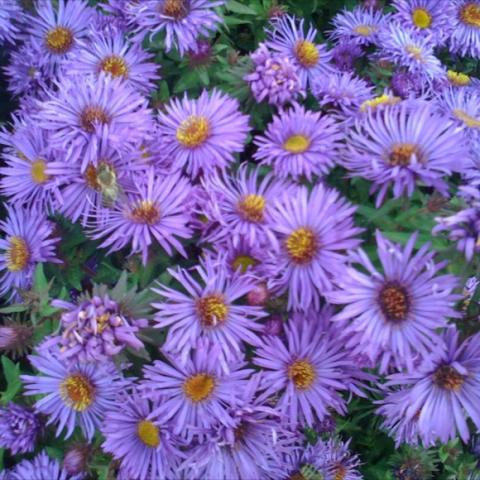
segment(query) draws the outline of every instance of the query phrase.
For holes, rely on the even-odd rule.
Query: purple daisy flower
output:
[[[319,309],[321,296],[332,288],[333,280],[345,274],[346,250],[357,247],[361,241],[355,237],[363,230],[354,226],[353,217],[355,209],[336,191],[318,183],[310,192],[304,187],[299,188],[296,194],[283,197],[283,201],[278,201],[273,216],[272,225],[278,235],[281,245],[275,263],[279,275],[269,282],[269,287],[281,294],[288,291],[288,309],[308,310],[312,306]]]
[[[432,446],[438,438],[443,444],[454,439],[458,433],[464,442],[468,442],[470,435],[467,423],[469,417],[478,430],[480,425],[480,333],[468,338],[460,346],[458,340],[459,335],[454,326],[446,330],[444,338],[448,349],[434,351],[414,372],[393,374],[388,377],[387,388],[400,387],[399,391],[395,390],[382,401],[381,414],[388,413],[386,407],[393,402],[400,411],[402,416],[398,421],[404,424],[413,421],[417,434],[425,446]]]
[[[146,319],[130,319],[123,313],[120,305],[106,294],[102,297],[94,296],[90,299],[85,299],[78,304],[57,300],[52,301],[52,306],[64,310],[61,316],[62,333],[59,340],[60,350],[60,359],[70,362],[103,362],[120,353],[126,346],[139,351],[144,345],[137,337],[138,330],[147,326],[148,322]]]
[[[60,263],[55,254],[55,246],[59,239],[52,237],[54,227],[52,223],[48,221],[43,213],[33,208],[26,210],[5,205],[8,215],[5,220],[0,221],[0,229],[6,236],[0,240],[0,269],[3,273],[0,280],[0,295],[5,295],[10,291],[10,299],[19,297],[19,290],[31,288],[35,268],[38,263],[49,262]]]
[[[265,44],[261,43],[256,51],[250,55],[255,67],[253,72],[244,77],[244,81],[248,82],[253,95],[258,104],[267,98],[269,104],[279,107],[287,103],[291,103],[296,100],[299,96],[305,96],[305,92],[301,88],[300,81],[298,75],[298,68],[296,64],[292,62],[290,57],[273,53],[269,51]]]
[[[391,185],[395,199],[405,194],[412,196],[417,181],[434,188],[444,195],[448,195],[448,186],[442,177],[457,172],[464,172],[470,164],[469,152],[462,131],[444,116],[435,113],[430,105],[421,103],[402,103],[397,106],[389,107],[377,112],[370,112],[350,130],[350,138],[344,153],[343,164],[351,172],[350,176],[360,176],[373,182],[371,192],[378,191],[376,205],[381,205]]]
[[[94,15],[94,10],[90,8],[85,0],[77,0],[73,2],[68,2],[64,0],[59,0],[56,8],[57,3],[50,0],[45,0],[36,3],[36,15],[25,14],[25,23],[28,27],[28,32],[31,36],[32,42],[35,42],[50,65],[50,72],[54,73],[58,64],[75,53],[81,40],[88,38],[90,25]]]
[[[192,352],[183,366],[176,357],[168,357],[170,364],[160,361],[155,361],[152,366],[144,366],[144,373],[145,379],[141,387],[148,398],[158,396],[164,399],[160,404],[150,415],[165,423],[171,419],[174,426],[174,433],[180,435],[190,441],[195,436],[204,437],[205,432],[219,422],[224,425],[234,427],[235,423],[230,414],[230,409],[238,403],[238,398],[243,390],[247,387],[252,370],[246,368],[243,362],[230,363],[228,372],[222,367],[220,359],[220,350],[217,345],[213,346],[205,342],[199,342],[196,349]]]
[[[7,475],[6,480],[82,480],[84,475],[76,475],[70,476],[65,469],[62,468],[58,460],[50,459],[44,450],[31,461],[29,460],[23,460],[14,467]]]
[[[464,56],[467,55],[477,59],[480,55],[480,0],[452,0],[455,11],[453,17],[455,27],[449,39],[449,48],[451,52],[456,52]]]
[[[338,154],[339,142],[342,137],[341,132],[333,119],[318,112],[307,111],[304,107],[295,103],[292,108],[282,112],[274,117],[272,122],[268,126],[264,136],[255,137],[254,143],[259,147],[254,156],[256,160],[261,160],[261,164],[271,165],[276,175],[283,178],[290,176],[296,179],[304,176],[310,181],[313,175],[323,176],[329,172],[335,164],[335,160]]]
[[[406,367],[411,371],[419,353],[422,357],[427,357],[431,351],[442,348],[442,340],[435,330],[446,326],[448,317],[459,318],[459,314],[454,308],[456,301],[462,297],[451,292],[460,284],[455,276],[447,274],[437,275],[447,265],[446,261],[434,263],[435,252],[429,251],[430,244],[423,245],[416,254],[412,254],[417,238],[417,234],[412,235],[404,248],[387,240],[377,230],[376,237],[378,255],[383,268],[383,273],[379,272],[373,265],[363,250],[351,254],[352,263],[360,265],[362,269],[349,267],[345,275],[338,279],[339,290],[331,292],[327,297],[330,302],[345,305],[343,311],[335,316],[335,320],[351,322],[347,325],[343,324],[343,328],[349,335],[347,346],[359,354],[366,354],[373,363],[378,363],[382,374],[392,364],[399,370]]]
[[[332,49],[332,60],[338,70],[346,72],[350,72],[354,70],[355,63],[363,54],[362,47],[353,41],[347,41],[342,41],[338,44]]]
[[[20,453],[32,452],[35,448],[37,438],[42,430],[40,421],[36,414],[29,410],[19,405],[10,403],[5,407],[0,408],[0,448],[9,449],[13,455]]]
[[[175,158],[173,168],[180,169],[184,168],[189,175],[195,177],[201,173],[208,174],[219,168],[223,170],[235,160],[233,154],[242,151],[250,128],[248,124],[249,117],[240,112],[238,101],[215,89],[210,93],[204,90],[197,100],[191,100],[185,95],[183,99],[174,99],[166,107],[166,113],[160,113],[159,119],[160,125],[159,132],[164,143],[165,155]]]
[[[134,21],[138,26],[138,38],[142,39],[148,30],[150,39],[159,32],[165,32],[165,46],[168,52],[175,46],[182,56],[187,52],[200,36],[207,36],[217,29],[218,24],[222,21],[221,17],[215,12],[214,8],[225,4],[225,0],[147,0],[142,2],[135,11]]]
[[[153,57],[145,52],[140,45],[129,42],[119,31],[111,35],[99,34],[92,38],[90,42],[82,44],[74,59],[65,64],[64,71],[70,75],[97,75],[101,72],[115,78],[121,78],[134,90],[146,95],[150,93],[155,87],[155,83],[160,77],[157,73],[158,65],[153,62]]]
[[[367,9],[359,6],[352,11],[344,10],[336,15],[332,21],[334,28],[330,32],[330,37],[332,41],[351,42],[358,45],[379,44],[379,35],[384,28],[388,23],[389,15],[384,15],[381,10],[375,11],[372,9]]]
[[[442,45],[450,35],[453,29],[452,22],[452,18],[454,14],[452,2],[449,0],[394,0],[393,5],[397,11],[392,18],[399,23],[400,27],[411,29],[418,35],[423,37],[427,37],[429,41],[435,45]]]
[[[276,409],[286,417],[286,422],[293,428],[303,425],[313,426],[318,421],[329,415],[329,409],[342,414],[346,412],[346,403],[339,392],[350,391],[361,392],[356,385],[360,379],[373,379],[369,375],[361,373],[350,353],[344,349],[345,339],[339,330],[330,328],[330,310],[325,310],[320,313],[310,312],[304,315],[294,315],[284,327],[286,343],[278,336],[265,337],[262,345],[257,348],[253,363],[263,369],[262,387],[266,389],[264,394],[277,396]]]
[[[156,241],[171,257],[174,248],[185,257],[188,257],[179,239],[191,238],[191,232],[187,225],[191,216],[185,210],[185,203],[191,191],[189,180],[179,174],[173,174],[168,176],[158,175],[151,168],[144,177],[134,177],[132,191],[126,193],[114,204],[113,208],[103,208],[97,211],[88,235],[95,240],[104,238],[99,248],[109,248],[109,252],[118,251],[131,243],[131,254],[141,253],[143,264],[147,264],[149,247]]]
[[[406,68],[409,72],[420,75],[424,78],[425,82],[430,83],[435,79],[446,77],[446,70],[433,52],[433,47],[429,37],[419,37],[414,30],[403,28],[395,22],[391,22],[382,32],[380,39],[381,49],[378,55],[380,59],[392,62],[398,66]]]
[[[106,412],[115,406],[115,398],[120,390],[125,387],[126,382],[113,364],[109,362],[76,364],[68,366],[59,357],[59,351],[46,348],[40,348],[37,354],[28,356],[31,363],[41,375],[22,375],[21,379],[24,384],[25,395],[44,395],[42,399],[36,401],[35,409],[49,417],[47,424],[58,424],[56,432],[56,438],[66,429],[66,439],[71,436],[76,426],[80,427],[86,439],[91,440],[102,421]]]
[[[162,422],[151,415],[153,410],[158,409],[159,403],[150,401],[141,397],[135,390],[133,393],[122,392],[115,403],[115,407],[106,413],[101,430],[105,440],[102,445],[102,449],[119,461],[122,469],[127,476],[136,480],[162,480],[174,478],[180,461],[185,455],[179,449],[180,443],[178,439],[172,432],[172,426],[168,423]]]
[[[242,342],[252,345],[259,345],[257,333],[264,327],[256,321],[267,314],[259,307],[239,304],[239,300],[256,287],[257,282],[250,274],[241,275],[238,270],[232,275],[224,268],[224,261],[215,261],[207,255],[193,271],[200,277],[200,282],[187,270],[179,268],[167,270],[186,290],[186,294],[161,284],[154,291],[166,301],[152,304],[158,311],[155,317],[156,328],[169,328],[163,350],[181,355],[182,360],[186,361],[191,350],[197,344],[199,339],[208,339],[218,346],[220,352],[221,366],[226,369],[226,362],[235,360],[239,356],[242,349]]]
[[[304,20],[297,21],[296,17],[285,14],[278,18],[272,20],[271,28],[267,32],[267,39],[266,46],[288,58],[298,66],[298,73],[300,80],[301,87],[305,89],[310,85],[315,78],[326,73],[334,71],[334,67],[329,62],[331,59],[331,53],[327,51],[326,45],[315,44],[315,39],[317,35],[317,30],[310,25],[306,34],[304,28]]]
[[[291,191],[291,186],[281,181],[275,180],[272,174],[267,174],[262,180],[260,174],[260,167],[250,171],[245,163],[234,175],[222,174],[212,175],[204,180],[204,188],[210,197],[210,201],[206,208],[209,213],[209,220],[218,222],[218,226],[205,239],[215,245],[229,241],[236,247],[242,239],[249,245],[259,245],[265,242],[276,243],[276,239],[271,226],[271,213],[275,200],[285,193]]]
[[[33,115],[33,120],[37,122],[37,126],[51,132],[50,139],[52,146],[66,152],[69,160],[73,162],[81,162],[83,172],[87,167],[88,163],[96,160],[99,143],[111,141],[120,146],[139,144],[149,132],[152,122],[146,99],[126,85],[121,78],[113,78],[103,73],[98,78],[92,77],[70,78],[64,77],[57,84],[58,90],[48,92],[48,100],[39,103],[40,111]]]

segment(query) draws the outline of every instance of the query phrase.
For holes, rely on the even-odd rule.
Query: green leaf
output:
[[[259,12],[248,6],[242,4],[234,0],[229,0],[226,6],[226,9],[234,13],[240,14],[251,15],[258,15]]]
[[[6,307],[0,308],[0,313],[6,314],[13,313],[18,313],[23,312],[28,310],[28,306],[21,304],[16,304]]]
[[[2,355],[1,360],[3,372],[7,383],[7,387],[6,391],[2,393],[1,402],[5,404],[12,400],[21,388],[22,384],[20,380],[20,366],[11,361],[8,357]]]

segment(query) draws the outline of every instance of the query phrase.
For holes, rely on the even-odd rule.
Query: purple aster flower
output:
[[[413,436],[418,435],[425,446],[433,446],[438,438],[443,444],[454,439],[458,434],[464,442],[468,442],[470,435],[466,419],[470,418],[478,430],[480,425],[480,333],[468,338],[459,346],[458,333],[454,326],[446,330],[444,338],[448,349],[434,351],[414,372],[391,374],[385,387],[396,389],[386,396],[378,413],[388,415],[392,409],[398,413],[394,430],[401,431],[408,422],[413,430]]]
[[[6,480],[82,480],[83,475],[76,475],[70,476],[65,469],[62,468],[58,460],[50,459],[44,450],[31,461],[29,460],[23,460],[14,467],[13,470],[8,473]]]
[[[180,461],[185,455],[178,449],[181,445],[178,438],[172,432],[172,425],[167,422],[160,421],[156,416],[152,416],[152,411],[158,409],[160,405],[158,401],[152,402],[142,397],[135,391],[131,393],[124,392],[118,397],[114,408],[107,412],[101,430],[105,440],[102,445],[104,451],[113,455],[120,463],[121,468],[128,477],[137,480],[162,480],[174,478]]]
[[[271,27],[267,32],[267,39],[266,46],[288,58],[298,66],[298,74],[301,86],[304,90],[310,85],[315,78],[326,73],[334,71],[334,67],[329,64],[331,57],[331,53],[327,51],[326,45],[315,44],[315,39],[317,35],[317,30],[310,25],[305,35],[304,20],[297,21],[296,17],[288,15],[282,15],[281,17],[272,19]]]
[[[421,75],[414,73],[406,71],[398,71],[394,73],[391,79],[391,86],[394,94],[404,99],[411,97],[419,97],[422,93],[425,87],[423,80]]]
[[[464,209],[453,215],[445,217],[436,217],[437,224],[434,228],[432,233],[436,234],[440,232],[446,231],[450,240],[456,243],[457,250],[464,253],[466,259],[470,263],[480,251],[480,208],[476,207]]]
[[[248,82],[255,100],[259,103],[267,98],[269,104],[277,106],[282,106],[287,103],[291,103],[296,100],[299,96],[305,96],[305,92],[301,89],[297,65],[287,56],[270,52],[265,44],[261,43],[258,49],[250,55],[255,67],[253,72],[244,77],[244,80]]]
[[[190,176],[195,177],[201,173],[208,174],[219,168],[223,170],[236,159],[232,154],[243,151],[247,135],[250,129],[248,123],[249,117],[240,113],[238,101],[215,89],[210,93],[204,90],[198,99],[192,100],[185,95],[183,99],[174,99],[166,107],[166,113],[161,113],[159,117],[160,126],[159,131],[164,143],[165,155],[175,158],[173,168],[180,169],[184,168]]]
[[[19,26],[17,22],[22,18],[23,12],[21,7],[16,0],[3,0],[2,9],[0,9],[0,44],[8,43],[15,44],[20,32]]]
[[[239,393],[239,403],[230,411],[234,422],[233,426],[218,425],[214,426],[204,442],[190,452],[184,464],[188,469],[188,473],[184,478],[204,478],[220,480],[230,480],[235,478],[256,479],[264,478],[264,474],[269,471],[277,454],[288,449],[295,435],[288,432],[282,427],[278,412],[265,404],[265,396],[257,395],[261,373],[252,377],[243,391]]]
[[[304,175],[310,181],[313,175],[323,176],[333,168],[338,152],[339,144],[342,134],[333,119],[318,112],[307,111],[304,107],[295,103],[292,108],[281,112],[273,118],[264,135],[255,138],[254,143],[259,147],[253,158],[262,161],[261,164],[271,165],[276,175],[283,178],[290,176],[297,179]]]
[[[281,247],[275,260],[278,276],[270,281],[268,286],[280,294],[288,291],[288,309],[308,310],[311,306],[319,308],[321,296],[332,288],[332,281],[345,274],[346,255],[342,252],[357,247],[361,241],[355,237],[363,230],[354,226],[353,217],[355,209],[336,191],[318,183],[309,194],[306,187],[299,188],[296,194],[283,197],[282,201],[277,202],[273,217],[273,228],[278,234]]]
[[[92,38],[88,43],[84,42],[74,58],[66,63],[63,70],[70,75],[97,75],[101,72],[112,77],[123,79],[132,89],[148,95],[155,87],[155,81],[160,78],[157,73],[158,65],[153,62],[153,57],[145,52],[140,45],[128,42],[122,33],[116,32],[111,35],[105,34],[99,34]]]
[[[349,72],[337,73],[326,75],[318,79],[313,85],[312,90],[321,107],[327,107],[333,109],[338,116],[348,118],[356,114],[363,103],[372,97],[374,88],[364,80],[356,76]]]
[[[144,366],[144,373],[145,379],[141,387],[148,398],[158,396],[164,399],[156,409],[151,413],[151,417],[157,418],[162,422],[168,422],[171,418],[174,433],[180,435],[190,441],[195,436],[204,437],[207,430],[219,422],[227,426],[235,426],[234,420],[230,414],[230,409],[238,403],[238,399],[242,392],[247,386],[252,370],[246,368],[243,362],[230,363],[228,372],[221,366],[219,345],[210,345],[206,342],[199,342],[196,349],[189,356],[185,364],[180,363],[176,357],[168,357],[170,364],[160,361],[155,361],[152,366]]]
[[[410,72],[416,74],[421,75],[425,82],[430,83],[435,79],[441,78],[446,76],[446,70],[433,52],[433,47],[429,37],[421,37],[416,34],[414,30],[403,28],[395,22],[391,22],[382,32],[380,38],[381,50],[378,54],[381,60],[386,60],[393,63],[398,66],[406,68]]]
[[[50,65],[50,71],[54,73],[59,63],[73,55],[78,49],[79,41],[88,38],[90,25],[94,17],[94,10],[90,8],[85,0],[77,0],[73,2],[68,2],[64,0],[59,0],[58,3],[51,0],[43,0],[36,3],[36,15],[25,14],[25,22],[32,40],[37,46]],[[54,5],[58,5],[57,9]]]
[[[373,182],[372,192],[378,191],[376,206],[381,204],[392,185],[395,199],[405,194],[412,196],[417,181],[434,188],[444,195],[448,195],[448,186],[442,177],[457,172],[464,172],[470,164],[469,152],[462,131],[444,116],[435,113],[429,104],[417,103],[402,103],[397,106],[389,107],[377,112],[370,112],[350,130],[350,139],[344,153],[343,165],[351,172],[351,176],[361,176]]]
[[[19,298],[19,290],[31,288],[35,268],[38,263],[49,262],[59,262],[55,255],[55,246],[60,238],[53,238],[53,224],[47,220],[43,213],[33,208],[27,210],[19,208],[15,208],[5,204],[8,216],[5,220],[0,221],[0,229],[5,236],[0,241],[0,269],[3,273],[1,279],[0,295],[5,295],[10,292],[10,298]]]
[[[467,55],[477,59],[480,55],[480,0],[452,0],[454,11],[453,18],[449,19],[454,21],[454,28],[449,40],[449,48],[451,52],[455,52],[465,56]]]
[[[282,195],[291,191],[291,186],[281,181],[275,180],[272,174],[267,174],[262,180],[260,174],[260,167],[250,171],[245,163],[233,176],[225,173],[223,175],[215,174],[204,180],[204,187],[210,197],[209,205],[205,207],[210,220],[218,222],[218,227],[209,233],[206,239],[213,244],[232,242],[233,246],[238,246],[242,239],[249,245],[259,245],[265,242],[276,243],[275,236],[272,231],[271,220],[271,212],[275,201]]]
[[[345,339],[340,330],[330,327],[330,310],[325,310],[319,313],[311,311],[307,314],[295,314],[284,327],[286,343],[279,336],[264,337],[263,344],[256,349],[254,364],[264,369],[262,383],[266,395],[277,395],[276,409],[286,417],[286,422],[293,428],[303,425],[311,426],[329,414],[330,408],[341,414],[346,412],[346,404],[340,393],[349,390],[361,393],[356,385],[361,378],[366,379],[373,378],[361,372],[349,352],[344,349]]]
[[[448,0],[394,0],[393,5],[397,11],[392,18],[399,23],[400,28],[412,29],[416,34],[423,37],[427,37],[429,41],[435,45],[442,45],[450,35],[453,29],[452,20],[454,13],[452,2]]]
[[[186,294],[159,283],[159,288],[153,290],[166,301],[152,304],[158,311],[155,317],[156,328],[169,328],[163,350],[181,355],[181,359],[185,362],[191,349],[195,347],[199,339],[208,339],[218,345],[222,367],[226,369],[226,363],[238,357],[242,349],[242,342],[252,345],[259,345],[257,333],[263,329],[257,320],[267,315],[261,308],[242,304],[238,301],[256,286],[256,280],[248,274],[241,275],[239,271],[231,274],[225,269],[223,261],[214,261],[209,255],[191,272],[180,268],[167,270],[185,288]]]
[[[149,247],[156,241],[171,257],[174,248],[186,258],[186,253],[179,239],[191,238],[191,232],[187,225],[190,217],[185,208],[185,203],[191,191],[191,186],[188,179],[178,174],[173,174],[168,176],[158,175],[151,168],[144,177],[138,176],[133,178],[133,186],[132,191],[119,198],[112,208],[103,208],[97,211],[89,233],[90,237],[94,239],[104,239],[100,246],[102,248],[109,248],[109,252],[118,251],[131,243],[131,254],[141,253],[143,264],[147,264]]]
[[[103,73],[98,77],[63,77],[57,84],[58,90],[48,91],[48,100],[39,103],[40,111],[32,116],[37,126],[51,132],[50,140],[52,147],[66,151],[69,161],[81,163],[83,172],[87,167],[88,163],[96,160],[99,143],[111,141],[120,146],[131,145],[141,142],[149,132],[152,122],[146,99],[126,85],[121,78],[114,78]]]
[[[102,297],[94,296],[90,299],[86,299],[77,304],[58,300],[52,301],[52,306],[64,310],[61,316],[62,333],[59,342],[61,354],[60,359],[70,362],[103,362],[120,353],[126,346],[138,350],[143,348],[143,344],[137,337],[138,330],[147,326],[148,322],[144,319],[131,319],[124,314],[120,305],[106,294]]]
[[[225,0],[146,0],[141,3],[135,12],[135,23],[139,25],[137,31],[139,40],[145,36],[145,32],[149,32],[150,39],[159,32],[165,32],[165,47],[168,52],[175,46],[182,56],[196,41],[201,36],[207,36],[216,30],[218,25],[223,19],[215,12],[214,8],[225,4]]]
[[[311,458],[310,462],[325,480],[363,480],[364,477],[359,472],[360,461],[358,455],[352,454],[349,449],[350,439],[346,442],[334,439],[326,441],[318,440],[314,446],[308,446],[304,454],[305,460]]]
[[[332,49],[332,60],[336,67],[341,71],[353,71],[355,66],[355,62],[363,55],[362,47],[353,41],[342,41]]]
[[[446,266],[447,262],[434,263],[435,252],[429,251],[430,244],[423,245],[415,255],[413,251],[417,238],[417,234],[412,235],[404,248],[387,240],[377,231],[376,238],[378,255],[384,271],[380,273],[373,265],[363,250],[351,254],[352,264],[358,264],[362,269],[349,267],[345,275],[338,279],[340,290],[329,293],[327,297],[330,302],[345,305],[344,310],[335,317],[339,321],[350,321],[342,328],[349,333],[348,345],[354,352],[367,354],[373,363],[379,363],[382,374],[392,363],[399,370],[405,367],[412,371],[417,354],[426,357],[434,350],[442,347],[442,340],[436,332],[439,328],[446,327],[448,317],[459,318],[459,313],[454,310],[455,302],[462,297],[452,293],[459,283],[455,276],[447,274],[438,275],[438,272]]]
[[[352,11],[344,10],[333,18],[332,22],[334,27],[330,33],[330,37],[333,41],[350,42],[358,45],[379,44],[379,35],[384,28],[388,23],[389,15],[385,15],[380,11],[375,11],[372,9],[367,9],[359,6]]]
[[[33,451],[38,437],[41,431],[41,424],[37,415],[28,409],[10,402],[6,407],[0,407],[0,448],[9,449],[13,455],[20,453],[24,453]]]
[[[25,390],[25,395],[44,395],[42,399],[36,401],[35,409],[49,417],[47,424],[58,424],[56,432],[57,438],[66,428],[66,438],[71,436],[75,428],[78,424],[87,440],[91,440],[95,433],[95,429],[99,427],[107,411],[115,406],[115,398],[120,390],[124,388],[126,383],[123,379],[115,366],[111,362],[78,364],[69,366],[59,359],[59,351],[42,348],[37,355],[30,355],[29,360],[41,375],[21,375]]]

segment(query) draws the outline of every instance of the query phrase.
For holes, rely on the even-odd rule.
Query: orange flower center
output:
[[[94,106],[89,106],[84,108],[80,116],[80,122],[81,126],[86,132],[90,133],[94,133],[97,125],[101,124],[105,124],[109,123],[109,118],[106,112],[102,108]]]
[[[76,411],[82,412],[88,408],[93,403],[95,396],[95,388],[87,377],[82,374],[78,373],[69,376],[60,384],[60,392],[61,396],[67,405],[68,405]]]
[[[480,28],[480,5],[476,3],[469,3],[462,7],[460,11],[460,18],[465,24],[475,28]]]
[[[112,55],[104,58],[101,63],[100,66],[101,71],[111,74],[114,77],[126,77],[128,74],[128,69],[127,65],[125,61],[122,57],[116,55]]]
[[[186,17],[188,13],[188,5],[186,0],[165,0],[162,6],[162,10],[164,15],[171,17],[177,20],[180,20]]]
[[[409,299],[406,290],[402,287],[396,284],[386,284],[381,291],[379,295],[379,304],[387,320],[396,323],[403,321],[405,319],[409,309]]]
[[[142,200],[137,202],[135,206],[131,211],[131,218],[138,223],[152,225],[156,223],[160,220],[160,212],[158,208],[155,203],[149,200]]]
[[[65,27],[61,26],[57,26],[47,32],[45,39],[46,46],[52,53],[57,54],[63,54],[69,51],[72,47],[74,42],[74,38],[73,34],[71,30]]]
[[[192,402],[197,403],[201,402],[209,398],[213,392],[215,387],[215,379],[211,376],[207,374],[196,374],[186,379],[183,385],[183,390],[186,395]]]
[[[433,375],[433,382],[438,386],[446,390],[458,392],[461,388],[465,380],[465,376],[460,374],[452,367],[447,365],[443,365],[436,370]]]
[[[241,199],[238,204],[238,209],[243,218],[248,221],[256,223],[264,221],[264,212],[266,204],[265,198],[263,196],[254,194],[248,194]]]
[[[229,309],[222,294],[210,294],[197,300],[196,305],[197,311],[203,326],[208,327],[212,327],[224,322],[228,315]]]
[[[297,360],[288,367],[288,376],[292,381],[297,389],[304,390],[310,387],[313,383],[317,375],[314,368],[310,362],[306,360]]]
[[[286,248],[289,255],[293,262],[299,264],[307,264],[311,262],[318,250],[318,243],[314,233],[310,229],[301,227],[290,234],[286,241]]]
[[[30,252],[27,244],[25,240],[21,237],[17,236],[10,237],[10,246],[6,252],[6,261],[8,270],[15,272],[22,271],[27,267],[30,257]]]
[[[181,123],[177,130],[176,135],[177,140],[186,148],[195,148],[204,144],[210,135],[210,127],[208,119],[206,117],[202,116],[191,115]]]
[[[394,145],[389,155],[388,159],[390,165],[395,166],[408,166],[411,162],[413,154],[418,154],[418,148],[415,144],[407,143],[402,144],[398,144]]]

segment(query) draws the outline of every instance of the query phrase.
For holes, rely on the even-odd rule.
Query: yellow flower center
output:
[[[360,111],[365,112],[369,109],[375,109],[382,105],[394,105],[400,101],[400,97],[396,97],[387,95],[386,93],[382,95],[372,99],[367,100],[362,103],[360,107]]]
[[[297,264],[307,264],[311,262],[318,250],[318,243],[314,233],[310,229],[301,227],[290,234],[286,241],[286,248],[289,255],[293,262]]]
[[[159,429],[156,425],[151,422],[147,420],[143,420],[138,423],[137,428],[137,432],[138,436],[143,443],[147,446],[152,448],[156,448],[160,443]]]
[[[316,46],[312,43],[305,40],[301,40],[296,43],[295,49],[295,54],[297,59],[301,65],[307,68],[313,67],[319,63],[320,55],[318,50]]]
[[[288,368],[288,376],[292,381],[297,389],[304,390],[310,387],[313,383],[317,375],[314,368],[310,362],[306,360],[297,360],[291,364]]]
[[[105,124],[109,123],[109,118],[106,112],[102,108],[94,106],[89,106],[84,108],[80,116],[80,122],[81,126],[86,132],[90,133],[94,133],[97,125],[101,124]]]
[[[264,219],[264,212],[266,204],[265,198],[263,196],[254,194],[248,194],[242,198],[239,202],[237,206],[238,210],[244,219],[251,222],[262,222]]]
[[[63,54],[67,52],[72,48],[74,40],[73,34],[71,30],[65,27],[58,26],[48,31],[45,38],[45,42],[47,47],[52,53],[59,54]]]
[[[359,25],[354,28],[355,33],[365,37],[369,36],[376,32],[377,28],[372,26],[363,24],[364,25]]]
[[[411,162],[413,154],[418,154],[418,147],[414,144],[406,143],[404,144],[398,144],[394,145],[389,155],[388,160],[389,164],[393,166],[408,166]]]
[[[454,85],[459,86],[466,86],[470,84],[471,82],[471,78],[466,74],[458,72],[452,70],[448,70],[447,73],[447,77],[450,82]]]
[[[305,136],[300,134],[298,135],[293,135],[288,138],[285,142],[283,146],[284,150],[289,151],[287,152],[298,154],[303,153],[309,148],[310,144],[310,139]]]
[[[469,127],[470,128],[480,128],[480,119],[478,119],[468,114],[462,110],[460,109],[454,109],[453,112],[454,116],[465,123],[465,125]]]
[[[68,376],[60,385],[60,394],[65,403],[76,411],[83,412],[93,403],[95,396],[95,388],[87,377],[82,374],[78,373]]]
[[[149,200],[141,200],[135,204],[130,213],[131,217],[135,222],[149,225],[153,225],[159,221],[161,216],[160,211],[156,204]]]
[[[30,258],[30,252],[27,244],[25,240],[21,237],[17,236],[10,237],[10,246],[6,252],[6,261],[8,270],[15,272],[24,270],[27,266]]]
[[[412,19],[415,26],[422,29],[427,29],[425,28],[431,27],[430,26],[432,22],[432,18],[428,11],[422,8],[417,8],[413,11],[412,15]]]
[[[101,71],[111,74],[114,77],[126,77],[128,74],[128,69],[127,65],[125,61],[122,57],[116,55],[112,55],[104,58],[101,63],[100,66]]]
[[[452,391],[458,392],[461,388],[465,380],[465,376],[460,374],[452,367],[447,365],[443,365],[436,369],[433,375],[433,382],[439,387],[447,390]]]
[[[405,46],[405,48],[408,53],[416,60],[420,62],[424,61],[421,48],[411,44]]]
[[[181,123],[177,130],[176,135],[177,140],[186,148],[195,148],[203,144],[210,137],[210,127],[208,119],[206,117],[202,116],[191,115]]]
[[[475,28],[480,28],[480,5],[476,3],[469,3],[461,8],[460,15],[460,19],[466,24]]]
[[[197,299],[196,304],[197,311],[203,326],[208,327],[216,326],[216,325],[225,321],[228,315],[229,309],[225,302],[224,296],[220,294],[211,294]]]
[[[257,265],[258,262],[253,258],[247,255],[238,255],[232,263],[232,266],[234,270],[240,269],[241,272],[244,273],[246,272],[248,268]]]
[[[183,385],[183,390],[186,395],[192,402],[197,403],[201,402],[209,398],[213,392],[215,385],[215,379],[211,376],[207,374],[197,374],[188,378],[187,378]]]
[[[49,178],[49,176],[45,173],[46,169],[46,163],[43,159],[39,159],[31,163],[31,175],[34,182],[40,184],[45,183]]]
[[[186,0],[165,0],[162,6],[162,11],[164,15],[171,17],[177,20],[180,20],[186,17],[188,13],[188,8]]]
[[[383,313],[387,320],[396,323],[403,321],[405,319],[409,309],[409,301],[407,291],[402,287],[395,284],[387,284],[380,292],[378,300]]]

